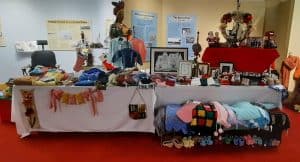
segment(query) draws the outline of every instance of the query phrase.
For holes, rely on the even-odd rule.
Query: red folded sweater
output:
[[[300,58],[298,56],[294,56],[290,55],[283,61],[281,69],[282,84],[287,88],[288,88],[289,82],[290,72],[295,68],[296,68],[295,72],[293,77],[294,77],[295,80],[300,79]]]

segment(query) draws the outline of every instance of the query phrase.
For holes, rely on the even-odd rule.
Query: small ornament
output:
[[[220,136],[219,135],[218,140],[222,141],[220,140],[223,140],[222,136]]]
[[[214,134],[215,138],[216,137],[219,135],[217,131],[215,131]]]
[[[218,133],[223,134],[221,133],[225,133],[224,132],[222,128],[219,128],[218,131]]]

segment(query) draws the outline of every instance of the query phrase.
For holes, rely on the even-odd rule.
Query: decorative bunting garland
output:
[[[92,109],[93,115],[94,116],[98,115],[98,111],[96,107],[96,102],[103,102],[104,99],[102,91],[97,89],[93,90],[90,88],[86,90],[76,94],[72,94],[64,91],[60,89],[53,89],[51,90],[51,94],[50,109],[54,109],[54,112],[56,112],[58,107],[60,107],[60,103],[62,103],[70,105],[80,105],[90,101],[92,105]],[[58,105],[57,103],[58,101]]]

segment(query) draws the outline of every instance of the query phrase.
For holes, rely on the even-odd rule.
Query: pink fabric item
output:
[[[228,117],[228,113],[224,107],[218,102],[217,101],[213,101],[212,104],[214,104],[215,107],[217,111],[218,116],[217,119],[217,123],[219,123],[220,124],[226,128],[230,128],[231,126],[232,125],[227,122]]]
[[[135,51],[139,53],[141,57],[143,62],[145,62],[146,58],[147,51],[145,45],[144,41],[140,39],[134,38],[131,40],[132,46],[132,47]]]
[[[195,103],[188,103],[186,104],[179,109],[176,113],[178,118],[180,118],[183,122],[188,123],[190,123],[192,120],[192,110],[199,104]]]

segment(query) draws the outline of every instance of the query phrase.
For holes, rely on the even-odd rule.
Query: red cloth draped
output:
[[[229,62],[234,64],[234,68],[236,71],[245,72],[255,72],[260,73],[269,68],[272,63],[279,57],[279,54],[276,49],[251,48],[206,48],[206,50],[205,50],[202,58],[203,62],[210,63],[211,68],[212,67],[219,67],[219,63],[224,62]]]

